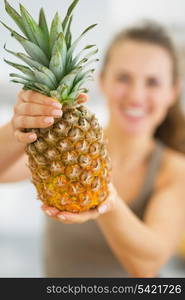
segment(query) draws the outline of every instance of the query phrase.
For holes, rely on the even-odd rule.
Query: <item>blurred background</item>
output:
[[[98,73],[100,69],[104,51],[107,45],[115,32],[128,25],[143,19],[149,19],[156,20],[167,26],[179,47],[181,55],[183,56],[185,44],[185,0],[141,0],[137,1],[133,0],[126,1],[120,0],[81,0],[76,10],[73,25],[74,38],[78,35],[88,26],[94,23],[98,23],[98,26],[89,33],[84,39],[80,46],[90,43],[94,43],[98,45],[100,62],[96,66],[95,80],[89,84],[90,94],[89,108],[96,113],[102,126],[106,125],[107,116],[107,112],[104,100],[98,88]],[[0,184],[0,277],[42,277],[42,254],[41,250],[44,221],[43,213],[40,210],[40,204],[36,197],[35,189],[29,181],[10,184]],[[11,118],[13,106],[16,100],[16,95],[21,86],[10,83],[8,75],[13,69],[4,62],[3,58],[16,61],[4,51],[3,46],[6,41],[7,48],[17,52],[22,49],[3,26],[1,26],[0,37],[0,126]],[[34,0],[30,1],[25,0],[21,0],[21,2],[37,20],[39,8],[44,6],[49,23],[57,10],[63,15],[71,2],[70,0]],[[185,259],[177,260],[175,256],[165,265],[161,272],[162,276],[167,277],[185,277]],[[15,26],[13,22],[5,12],[4,7],[4,1],[0,0],[0,19],[11,27]],[[17,9],[18,7],[18,1],[12,0],[8,2]],[[184,61],[182,61],[182,71],[184,67]]]

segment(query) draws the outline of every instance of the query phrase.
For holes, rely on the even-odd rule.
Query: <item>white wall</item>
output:
[[[111,15],[112,22],[118,27],[123,25],[132,23],[142,18],[151,18],[155,20],[159,21],[165,24],[181,22],[184,22],[185,4],[185,0],[154,0],[156,1],[150,0],[132,0],[126,1],[122,0],[110,1],[111,10],[112,14]]]
[[[151,19],[161,23],[168,28],[173,38],[180,48],[185,48],[185,1],[183,0],[136,0],[131,0],[127,1],[121,0],[110,0],[110,21],[112,24],[112,31],[113,33],[122,28],[131,24],[140,22],[142,20],[147,19]],[[180,51],[185,53],[185,50]]]

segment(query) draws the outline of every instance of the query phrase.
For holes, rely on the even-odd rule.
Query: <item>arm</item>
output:
[[[105,237],[110,247],[121,263],[128,271],[131,274],[136,277],[154,277],[160,268],[170,257],[174,252],[184,231],[185,226],[184,207],[185,209],[184,194],[185,191],[183,181],[179,178],[168,186],[160,191],[156,192],[150,201],[144,217],[144,222],[139,220],[122,200],[118,199],[117,204],[115,209],[101,216],[96,220]]]
[[[15,181],[23,180],[29,176],[29,173],[25,164],[26,160],[26,158],[24,154],[24,151],[25,145],[18,142],[15,137],[14,134],[13,128],[11,123],[10,122],[0,128],[0,182]]]

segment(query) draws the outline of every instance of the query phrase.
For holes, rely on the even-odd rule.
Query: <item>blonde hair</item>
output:
[[[179,61],[176,49],[172,40],[168,34],[164,27],[155,22],[149,22],[144,23],[139,26],[130,27],[118,33],[113,40],[109,46],[106,53],[102,67],[102,73],[106,72],[106,67],[109,61],[111,54],[113,48],[118,44],[125,41],[130,40],[141,42],[150,43],[161,47],[165,49],[169,54],[172,60],[173,68],[172,72],[173,80],[173,85],[177,82],[180,77],[179,65]],[[173,106],[169,110],[163,122],[159,125],[154,134],[154,136],[160,140],[165,144],[175,150],[185,153],[185,117],[182,110],[181,103],[181,97],[179,97]]]

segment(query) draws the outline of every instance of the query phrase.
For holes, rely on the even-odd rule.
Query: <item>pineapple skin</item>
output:
[[[61,211],[76,212],[80,212],[95,208],[105,200],[109,196],[108,184],[110,180],[110,172],[111,170],[110,159],[108,155],[102,129],[94,115],[84,106],[73,105],[63,105],[63,114],[60,119],[56,119],[53,125],[45,129],[32,129],[37,135],[37,140],[33,143],[26,146],[26,152],[28,156],[29,166],[32,176],[32,181],[36,188],[38,194],[38,198],[45,204],[49,206],[55,207]]]

